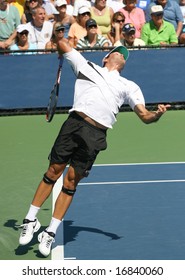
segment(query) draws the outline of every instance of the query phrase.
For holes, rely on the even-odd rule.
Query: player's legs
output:
[[[32,205],[39,207],[43,206],[42,205],[50,195],[52,191],[54,185],[58,178],[62,175],[65,168],[67,164],[50,164],[49,168],[48,169],[38,187],[34,196],[32,203]]]
[[[78,182],[84,177],[80,175],[79,175],[72,166],[70,166],[64,179],[64,185],[61,190],[55,203],[55,205],[52,219],[51,220],[50,224],[46,229],[45,231],[39,234],[38,239],[40,243],[39,246],[39,251],[40,251],[42,255],[47,256],[50,254],[52,243],[54,242],[54,238],[57,230],[60,224],[60,223],[68,209],[73,199],[73,197],[75,193]]]
[[[70,166],[67,173],[64,178],[64,185],[65,191],[62,187],[62,190],[59,195],[56,201],[53,216],[55,218],[61,220],[64,216],[72,201],[74,193],[79,182],[83,177],[84,176],[79,175],[72,166]],[[70,192],[71,190],[72,192],[71,194]],[[69,193],[68,192],[69,189]]]
[[[36,217],[39,210],[42,205],[50,195],[54,185],[56,181],[62,174],[66,166],[66,164],[50,164],[50,165],[47,171],[44,175],[44,176],[37,189],[28,212],[24,220],[23,219],[23,224],[21,225],[22,231],[20,235],[19,242],[20,245],[25,245],[29,243],[32,240],[34,233],[38,231],[40,227],[40,223]]]
[[[72,138],[74,142],[74,151],[70,159],[70,166],[66,175],[64,179],[64,184],[60,193],[56,201],[53,216],[51,220],[50,224],[43,233],[39,234],[39,250],[44,256],[48,256],[50,254],[52,242],[54,241],[55,234],[59,226],[61,221],[69,207],[72,201],[77,185],[82,178],[88,176],[88,175],[99,152],[100,151],[106,149],[106,131],[101,129],[97,128],[83,120],[84,119],[75,114],[71,115],[71,123],[78,123],[74,126],[79,128],[74,133]],[[54,149],[53,151],[52,156],[55,156]],[[58,150],[56,145],[55,150]]]

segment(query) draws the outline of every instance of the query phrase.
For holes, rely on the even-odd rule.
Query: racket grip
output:
[[[64,57],[62,56],[60,56],[59,59],[59,67],[63,67],[62,66],[64,60]]]

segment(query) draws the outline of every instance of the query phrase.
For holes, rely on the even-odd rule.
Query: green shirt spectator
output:
[[[14,42],[14,38],[15,40],[17,34],[16,29],[17,27],[20,23],[20,18],[18,10],[15,6],[9,5],[7,1],[5,0],[0,0],[0,48],[5,49],[9,48],[9,46]]]
[[[152,20],[151,20],[142,27],[141,38],[146,44],[147,45],[163,45],[177,44],[178,40],[174,26],[170,23],[164,20],[163,19],[163,9],[161,5],[151,6],[151,16]]]

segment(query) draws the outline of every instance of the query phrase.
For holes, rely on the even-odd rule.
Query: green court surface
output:
[[[47,157],[61,125],[68,115],[56,115],[51,123],[45,122],[45,116],[18,116],[0,117],[1,137],[1,164],[0,173],[1,191],[0,202],[1,208],[0,217],[0,260],[28,260],[41,259],[41,257],[36,255],[37,246],[34,242],[32,247],[26,248],[18,246],[19,231],[16,226],[21,224],[24,217],[27,211],[37,186],[47,168],[48,164]],[[184,127],[185,111],[168,111],[159,122],[150,125],[146,125],[141,122],[133,112],[121,113],[118,116],[118,121],[115,125],[113,130],[108,130],[108,149],[100,154],[96,162],[97,164],[132,163],[171,162],[185,162],[185,131]],[[52,207],[51,198],[47,200],[39,214],[39,218],[44,226],[48,225],[51,215]]]

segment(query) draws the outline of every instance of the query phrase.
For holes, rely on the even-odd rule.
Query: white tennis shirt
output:
[[[128,104],[133,110],[136,104],[141,104],[145,105],[144,97],[139,86],[135,83],[120,76],[120,73],[116,70],[110,71],[105,67],[101,67],[93,63],[89,65],[87,60],[77,51],[74,49],[69,52],[64,54],[64,56],[72,67],[74,72],[77,77],[75,85],[74,96],[74,101],[72,109],[68,112],[77,111],[82,112],[99,123],[108,128],[112,128],[113,125],[116,121],[116,115],[119,111],[119,108],[124,104]]]

